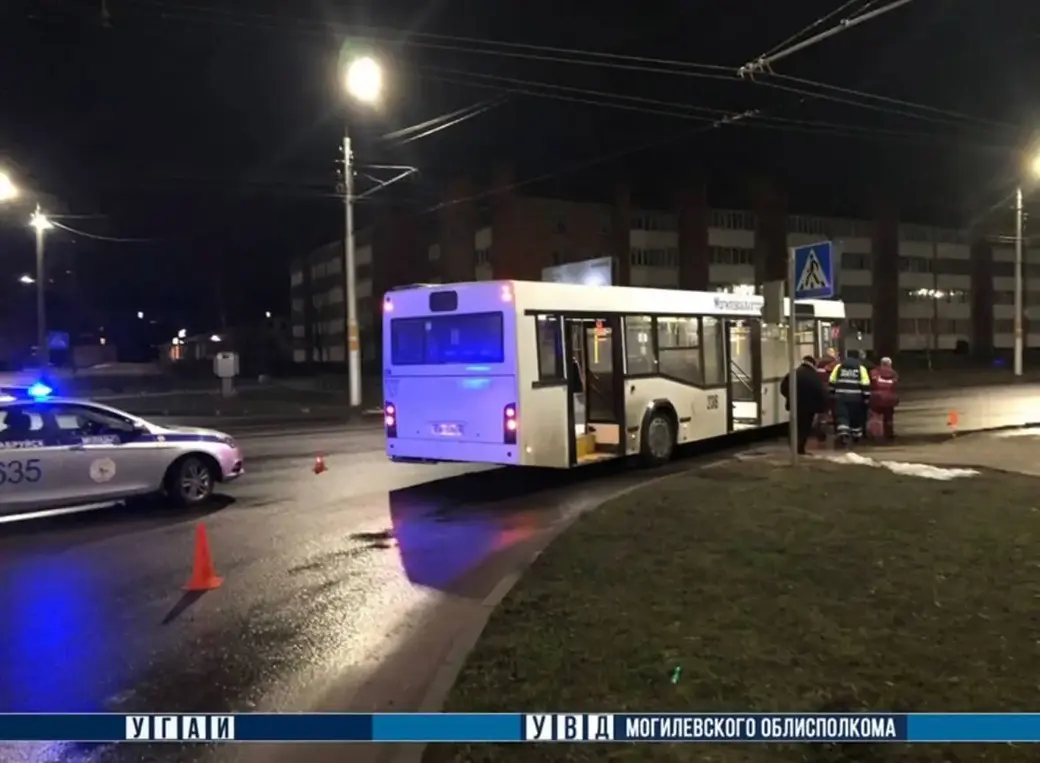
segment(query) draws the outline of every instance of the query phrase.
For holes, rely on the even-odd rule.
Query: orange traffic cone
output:
[[[947,425],[950,430],[952,436],[956,437],[956,431],[959,424],[959,417],[957,411],[950,411],[947,418]]]
[[[318,475],[326,471],[327,471],[323,456],[319,453],[316,457],[315,462],[313,469],[314,473]]]
[[[210,549],[207,532],[204,523],[199,523],[196,527],[193,567],[191,577],[184,587],[185,591],[206,591],[215,589],[221,586],[223,579],[216,574]]]

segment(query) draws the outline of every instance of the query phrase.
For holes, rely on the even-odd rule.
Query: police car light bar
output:
[[[28,387],[27,394],[31,397],[37,399],[47,397],[51,395],[53,391],[49,386],[41,382],[37,382]]]

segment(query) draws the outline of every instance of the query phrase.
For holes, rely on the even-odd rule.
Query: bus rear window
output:
[[[391,361],[394,366],[459,364],[472,363],[502,363],[504,359],[503,313],[490,313],[441,315],[417,318],[398,318],[391,320]]]

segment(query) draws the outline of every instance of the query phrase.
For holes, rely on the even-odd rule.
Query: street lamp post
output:
[[[1023,332],[1023,196],[1022,186],[1016,188],[1015,211],[1015,254],[1014,277],[1014,315],[1013,319],[1014,347],[1014,376],[1023,376],[1024,339]]]
[[[361,358],[358,325],[357,304],[357,273],[353,216],[354,195],[353,182],[353,157],[349,126],[345,123],[343,142],[345,226],[344,232],[346,293],[349,390],[349,401],[352,409],[360,408],[362,395],[361,384]],[[347,67],[345,73],[345,87],[348,94],[357,101],[367,104],[375,103],[379,99],[382,89],[382,70],[378,62],[368,56],[354,59]]]
[[[1024,258],[1023,225],[1024,220],[1022,184],[1018,184],[1015,195],[1015,248],[1014,325],[1014,373],[1017,377],[1023,375],[1025,339],[1024,324],[1023,263]],[[1029,169],[1033,178],[1040,178],[1040,154],[1032,159]]]
[[[54,226],[41,211],[38,204],[30,220],[30,225],[35,229],[36,276],[37,350],[40,367],[45,368],[49,366],[49,344],[47,339],[45,290],[46,279],[45,268],[45,232]]]

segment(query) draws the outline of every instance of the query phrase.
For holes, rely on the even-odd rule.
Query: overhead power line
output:
[[[825,40],[884,14],[909,4],[912,0],[897,0],[875,10],[852,17],[841,20],[838,25],[802,41],[789,46],[778,51],[758,58],[745,64],[737,70],[738,76],[743,77],[748,77],[763,73],[771,72],[773,64],[795,53]],[[847,7],[851,3],[847,3],[841,7]]]
[[[719,65],[676,60],[664,58],[619,54],[583,49],[505,42],[489,39],[327,23],[283,14],[269,14],[238,10],[208,8],[175,0],[135,0],[134,8],[151,7],[163,10],[163,19],[263,28],[282,33],[291,28],[303,33],[328,37],[330,32],[363,42],[390,47],[400,46],[450,51],[481,56],[513,58],[551,63],[701,79],[736,82],[741,79],[730,68]],[[936,116],[1005,128],[1014,126],[950,110],[798,78],[791,78],[792,83],[827,91],[819,93],[798,93],[811,98],[890,113],[897,116],[934,121]],[[858,24],[910,1],[900,0],[851,19]],[[881,109],[878,104],[900,105],[899,109]],[[821,24],[834,15],[836,11],[818,20]],[[921,117],[915,110],[926,112],[932,117]],[[863,7],[868,9],[875,0]]]
[[[405,138],[416,133],[422,132],[459,118],[474,116],[490,106],[496,104],[498,99],[489,99],[433,118],[416,124],[387,133],[381,136],[381,140],[396,140]]]
[[[663,116],[709,123],[732,112],[721,109],[697,106],[661,100],[566,86],[551,83],[449,69],[425,67],[416,74],[425,79],[447,82],[465,87],[494,90],[511,94]],[[915,131],[897,130],[823,121],[805,120],[765,115],[760,112],[747,112],[755,114],[755,119],[741,122],[740,126],[755,129],[785,130],[854,138],[903,139],[932,142],[943,141],[960,144],[971,143],[977,147],[998,150],[1010,150],[1009,146],[975,144],[958,136]]]
[[[57,221],[52,218],[48,218],[53,226],[67,232],[87,238],[102,241],[116,243],[152,243],[156,241],[155,239],[139,238],[130,238],[114,237],[95,234],[73,228],[65,225]]]

